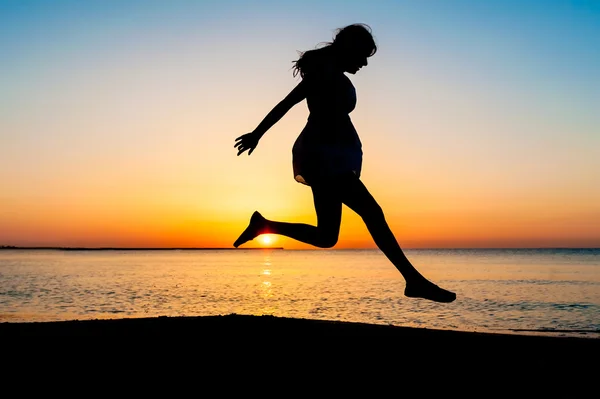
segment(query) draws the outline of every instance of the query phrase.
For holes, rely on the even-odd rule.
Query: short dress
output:
[[[325,182],[345,174],[352,173],[360,178],[362,166],[362,145],[357,132],[353,125],[349,115],[356,105],[356,91],[349,78],[342,72],[321,73],[317,76],[304,76],[308,87],[307,104],[310,112],[307,123],[295,142],[292,151],[292,161],[294,177],[297,182],[310,186],[318,182]]]

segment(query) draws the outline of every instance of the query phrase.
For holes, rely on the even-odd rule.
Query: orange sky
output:
[[[589,33],[600,26],[596,10],[492,7],[456,13],[443,8],[356,1],[335,14],[322,2],[315,2],[310,16],[302,8],[256,2],[252,10],[210,1],[192,5],[175,2],[145,9],[130,4],[123,9],[84,7],[66,10],[38,7],[7,9],[5,24],[0,17],[0,48],[6,56],[0,68],[0,245],[114,247],[230,247],[255,209],[275,220],[316,223],[310,189],[293,181],[290,150],[309,113],[302,102],[267,133],[252,156],[236,156],[233,139],[249,131],[298,83],[289,70],[298,53],[330,38],[334,28],[353,22],[370,23],[380,48],[367,67],[351,78],[357,89],[358,106],[351,115],[364,144],[363,180],[380,204],[401,245],[407,248],[440,247],[600,247],[600,83],[598,60]],[[361,220],[345,207],[338,248],[373,247],[373,243]],[[269,245],[291,248],[311,248],[280,236]],[[493,18],[499,15],[512,22],[511,30]],[[246,247],[266,245],[257,241]]]

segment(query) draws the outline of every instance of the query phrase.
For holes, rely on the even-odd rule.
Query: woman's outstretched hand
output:
[[[238,156],[249,149],[248,155],[251,155],[257,145],[259,140],[260,140],[261,136],[256,133],[252,132],[243,135],[237,138],[236,139],[236,143],[234,147],[236,147],[238,151]]]

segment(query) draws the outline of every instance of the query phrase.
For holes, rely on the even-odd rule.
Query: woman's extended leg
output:
[[[254,212],[247,228],[234,243],[235,247],[253,239],[259,235],[268,233],[273,234],[283,235],[302,242],[321,248],[328,248],[332,247],[336,244],[338,239],[341,221],[342,204],[337,192],[328,185],[323,184],[311,186],[313,193],[314,203],[317,216],[317,226],[300,223],[292,223],[267,220],[258,212]]]
[[[342,201],[347,206],[361,216],[376,244],[380,249],[401,273],[406,281],[405,295],[409,297],[419,297],[441,302],[451,302],[455,300],[456,295],[435,285],[418,272],[405,255],[394,236],[387,223],[382,209],[372,196],[359,178],[353,175],[349,175],[339,180],[336,191],[340,193]]]

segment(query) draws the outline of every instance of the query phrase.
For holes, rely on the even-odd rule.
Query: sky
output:
[[[252,155],[236,156],[235,138],[254,129],[265,115],[300,82],[290,70],[299,53],[332,39],[335,29],[355,22],[369,24],[379,47],[367,66],[351,77],[359,99],[351,117],[362,139],[364,156],[362,180],[381,206],[400,245],[405,248],[600,247],[600,1],[519,0],[307,1],[127,1],[0,1],[0,245],[82,247],[230,247],[256,209],[269,219],[316,224],[310,188],[293,181],[290,149],[309,116],[305,101],[297,105],[265,135]],[[361,218],[345,207],[338,248],[376,248]],[[271,243],[256,239],[245,247],[278,246],[291,249],[312,248],[285,237],[269,236]]]

